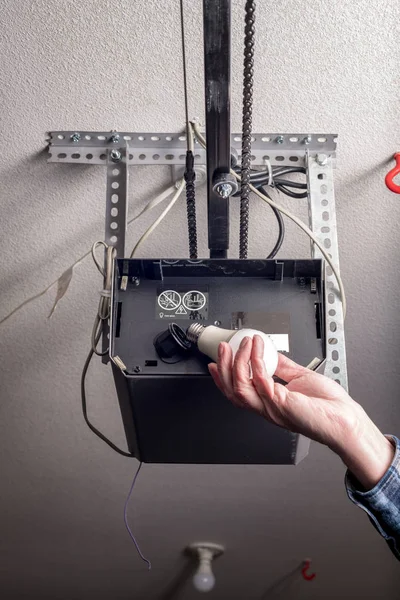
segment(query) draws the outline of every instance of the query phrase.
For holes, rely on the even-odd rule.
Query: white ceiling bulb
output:
[[[221,342],[226,342],[230,345],[234,358],[242,341],[246,337],[252,338],[257,334],[264,340],[264,362],[266,370],[269,376],[273,376],[276,370],[278,363],[278,353],[276,348],[270,337],[264,333],[253,329],[230,330],[224,329],[214,326],[203,326],[197,323],[193,323],[187,330],[187,336],[190,341],[197,344],[200,351],[216,361],[218,358],[218,347]]]
[[[199,543],[192,543],[187,549],[190,554],[195,555],[198,561],[198,568],[193,578],[193,584],[196,590],[200,592],[209,592],[214,588],[216,580],[212,570],[212,560],[224,553],[224,547],[218,544],[207,542],[203,542]]]

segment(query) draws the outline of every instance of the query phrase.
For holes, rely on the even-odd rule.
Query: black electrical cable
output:
[[[93,357],[94,353],[93,349],[91,349],[88,355],[84,365],[81,377],[81,396],[82,410],[85,421],[91,431],[103,441],[111,448],[116,452],[121,455],[127,457],[134,458],[134,455],[119,448],[112,442],[93,425],[90,421],[87,414],[87,408],[86,393],[85,384],[87,372],[90,364]]]
[[[284,185],[276,185],[275,188],[284,193],[288,196],[298,199],[307,198],[308,194],[307,192],[299,193],[293,192],[290,190]]]
[[[279,210],[272,206],[270,207],[274,213],[278,223],[278,238],[273,248],[267,257],[268,260],[274,258],[280,249],[283,243],[285,234],[285,228],[284,221],[282,215]],[[269,198],[269,196],[265,189],[261,186],[257,188],[263,193],[263,194]]]
[[[281,185],[291,187],[296,189],[300,189],[307,190],[307,184],[302,182],[292,181],[288,179],[284,179],[281,177],[274,177],[273,180],[272,186],[276,188],[276,185]],[[257,183],[269,184],[269,178],[266,178],[262,173],[261,177],[257,172],[251,175],[251,184]]]
[[[187,72],[186,65],[185,33],[184,24],[184,15],[183,0],[180,0],[181,31],[182,53],[183,67],[184,89],[185,116],[186,124],[186,138],[187,142],[186,163],[184,178],[186,183],[187,222],[188,226],[189,251],[190,259],[197,259],[198,255],[197,250],[197,224],[196,213],[194,157],[193,152],[190,146],[190,141],[193,137],[189,121],[188,102]]]
[[[243,93],[242,136],[241,167],[241,190],[240,213],[240,236],[239,257],[243,259],[247,258],[248,250],[249,206],[250,184],[251,156],[252,113],[253,95],[253,79],[255,28],[255,4],[254,0],[247,0],[245,6],[245,27],[244,50]]]
[[[289,196],[300,199],[307,197],[307,183],[305,182],[292,181],[285,176],[294,173],[305,174],[305,167],[272,167],[271,173],[268,171],[251,171],[250,176],[250,183],[256,187],[270,185],[273,187]],[[239,189],[235,196],[240,196],[240,191]],[[305,190],[298,193],[293,190]],[[239,172],[238,168],[234,169],[238,174]]]

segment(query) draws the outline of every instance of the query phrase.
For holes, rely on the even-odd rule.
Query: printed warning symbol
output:
[[[158,298],[158,303],[159,307],[165,310],[170,311],[177,309],[181,302],[181,297],[179,293],[173,290],[166,290],[161,293]]]
[[[181,321],[208,320],[208,307],[209,295],[207,286],[202,286],[196,290],[191,289],[191,286],[179,284],[175,289],[170,289],[164,290],[161,288],[157,288],[157,294],[155,298],[155,319],[174,321],[173,320]]]
[[[206,299],[205,295],[201,292],[197,290],[193,290],[186,293],[183,297],[182,304],[183,302],[184,307],[190,311],[198,311],[204,308],[206,304]]]

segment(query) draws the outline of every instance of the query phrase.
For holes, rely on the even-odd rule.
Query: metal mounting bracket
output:
[[[129,153],[128,143],[126,141],[125,145],[119,148],[107,149],[107,180],[105,228],[105,244],[114,246],[117,252],[117,256],[123,257],[125,253],[125,239],[127,220],[128,175],[127,160]]]
[[[183,133],[128,133],[55,131],[48,134],[49,152],[48,163],[106,164],[107,150],[119,148],[118,143],[111,141],[116,138],[129,144],[128,165],[185,165],[186,137]],[[269,160],[272,164],[291,166],[298,165],[305,166],[306,151],[312,158],[318,154],[332,159],[336,158],[336,134],[296,134],[261,133],[252,135],[252,166],[265,166],[265,161]],[[195,165],[206,165],[206,152],[195,139]],[[237,151],[240,161],[241,147],[241,134],[232,133],[231,138],[231,147]]]
[[[124,256],[127,215],[128,165],[174,165],[177,170],[185,166],[186,138],[183,133],[160,133],[90,132],[56,131],[49,134],[49,163],[91,164],[107,166],[106,226],[105,237],[106,243],[115,246],[118,256]],[[273,165],[306,166],[308,182],[310,227],[330,254],[335,265],[339,269],[339,260],[333,178],[333,170],[336,158],[336,134],[262,134],[253,134],[252,149],[252,166],[265,166],[267,160]],[[328,265],[326,269],[325,289],[327,313],[326,318],[327,343],[328,350],[325,373],[337,381],[346,389],[348,385],[343,315],[337,283]],[[195,165],[206,165],[206,152],[197,142],[195,148]],[[237,151],[240,161],[241,143],[241,134],[231,134],[231,146]],[[322,256],[316,247],[312,247],[312,255],[316,257]],[[109,340],[104,336],[106,348]]]
[[[308,155],[306,159],[309,196],[309,209],[310,227],[320,243],[328,252],[336,269],[339,271],[339,259],[335,201],[333,179],[332,163],[329,157],[325,161],[317,157],[312,157]],[[325,369],[325,374],[339,383],[347,390],[348,386],[344,329],[344,318],[337,281],[330,267],[326,264],[325,269],[326,332],[327,342],[327,357]],[[311,253],[316,258],[322,258],[322,252],[312,243]]]

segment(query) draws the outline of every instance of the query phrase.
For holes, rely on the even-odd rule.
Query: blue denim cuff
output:
[[[363,491],[360,485],[352,474],[348,470],[345,477],[346,489],[350,500],[364,510],[368,515],[373,524],[382,536],[385,538],[396,557],[400,560],[400,440],[393,436],[389,435],[386,437],[392,442],[395,449],[395,454],[392,462],[389,468],[375,487],[367,491]]]

